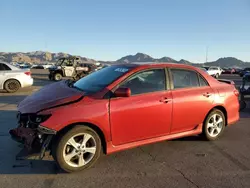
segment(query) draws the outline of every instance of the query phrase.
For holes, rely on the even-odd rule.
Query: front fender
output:
[[[109,100],[101,99],[103,100],[94,100],[86,102],[88,99],[84,99],[76,103],[67,105],[52,109],[45,110],[40,113],[45,114],[52,114],[52,116],[46,121],[40,124],[43,126],[52,129],[56,131],[59,131],[68,126],[72,124],[83,123],[88,123],[97,126],[103,133],[106,139],[109,140],[111,139],[111,132],[109,118]]]

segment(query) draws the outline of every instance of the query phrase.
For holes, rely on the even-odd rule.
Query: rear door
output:
[[[209,85],[205,78],[197,72],[189,69],[170,69],[172,80],[172,85],[173,107],[173,117],[172,124],[171,133],[176,133],[191,130],[195,128],[199,124],[203,122],[207,114],[212,107],[213,102],[214,98],[214,94],[213,90]]]
[[[5,87],[3,86],[6,79],[7,79],[8,73],[11,73],[11,68],[6,65],[7,64],[1,63],[0,64],[0,88],[1,88]]]

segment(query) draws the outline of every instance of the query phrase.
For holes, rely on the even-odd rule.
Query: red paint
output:
[[[116,93],[114,93],[116,97],[130,97],[131,93],[131,92],[130,88],[119,88],[114,92]]]
[[[99,128],[104,134],[107,147],[107,153],[118,151],[142,145],[170,139],[199,134],[202,132],[202,124],[210,110],[218,106],[225,108],[227,115],[227,123],[231,124],[235,122],[239,119],[239,105],[237,95],[234,84],[222,83],[193,66],[165,63],[160,64],[136,65],[128,72],[101,91],[87,95],[83,92],[67,86],[64,81],[52,84],[47,86],[30,96],[20,103],[18,110],[22,113],[28,113],[53,114],[48,120],[42,123],[43,126],[59,131],[65,127],[72,124],[91,124]],[[177,89],[171,89],[171,86],[168,90],[137,95],[130,96],[130,90],[126,89],[120,89],[114,94],[120,97],[108,99],[107,92],[117,87],[116,86],[129,76],[139,71],[152,68],[173,68],[173,67],[193,70],[202,75],[208,82],[209,86],[195,88]],[[55,108],[56,104],[60,106]],[[130,65],[121,65],[124,66],[132,66]],[[70,103],[66,105],[62,104]]]

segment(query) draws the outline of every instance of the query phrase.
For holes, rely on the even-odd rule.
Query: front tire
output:
[[[205,121],[203,127],[203,136],[204,136],[206,140],[211,141],[217,140],[222,134],[225,128],[226,123],[224,113],[221,111],[217,109],[210,112]]]
[[[52,149],[52,153],[53,157],[58,165],[61,169],[67,172],[74,172],[81,171],[90,167],[97,161],[100,156],[101,152],[101,140],[97,133],[91,128],[79,125],[73,128],[60,138],[58,140],[56,146]]]
[[[54,80],[57,81],[63,80],[62,79],[62,75],[60,73],[56,73],[54,76]]]
[[[21,86],[19,82],[17,80],[11,79],[13,80],[7,80],[4,85],[4,88],[7,92],[12,93],[13,93],[19,90]]]
[[[216,74],[215,77],[217,80],[219,78],[219,74]]]

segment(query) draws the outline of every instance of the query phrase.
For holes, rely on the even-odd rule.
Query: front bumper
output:
[[[53,138],[56,134],[56,131],[40,126],[40,125],[36,128],[25,127],[24,124],[20,124],[17,128],[12,129],[8,132],[13,140],[23,144],[23,149],[28,151],[27,152],[27,156],[21,156],[22,159],[28,158],[28,156],[32,154],[36,154],[39,155],[39,159],[42,159],[44,156],[46,151],[50,149],[49,147],[51,142]]]

